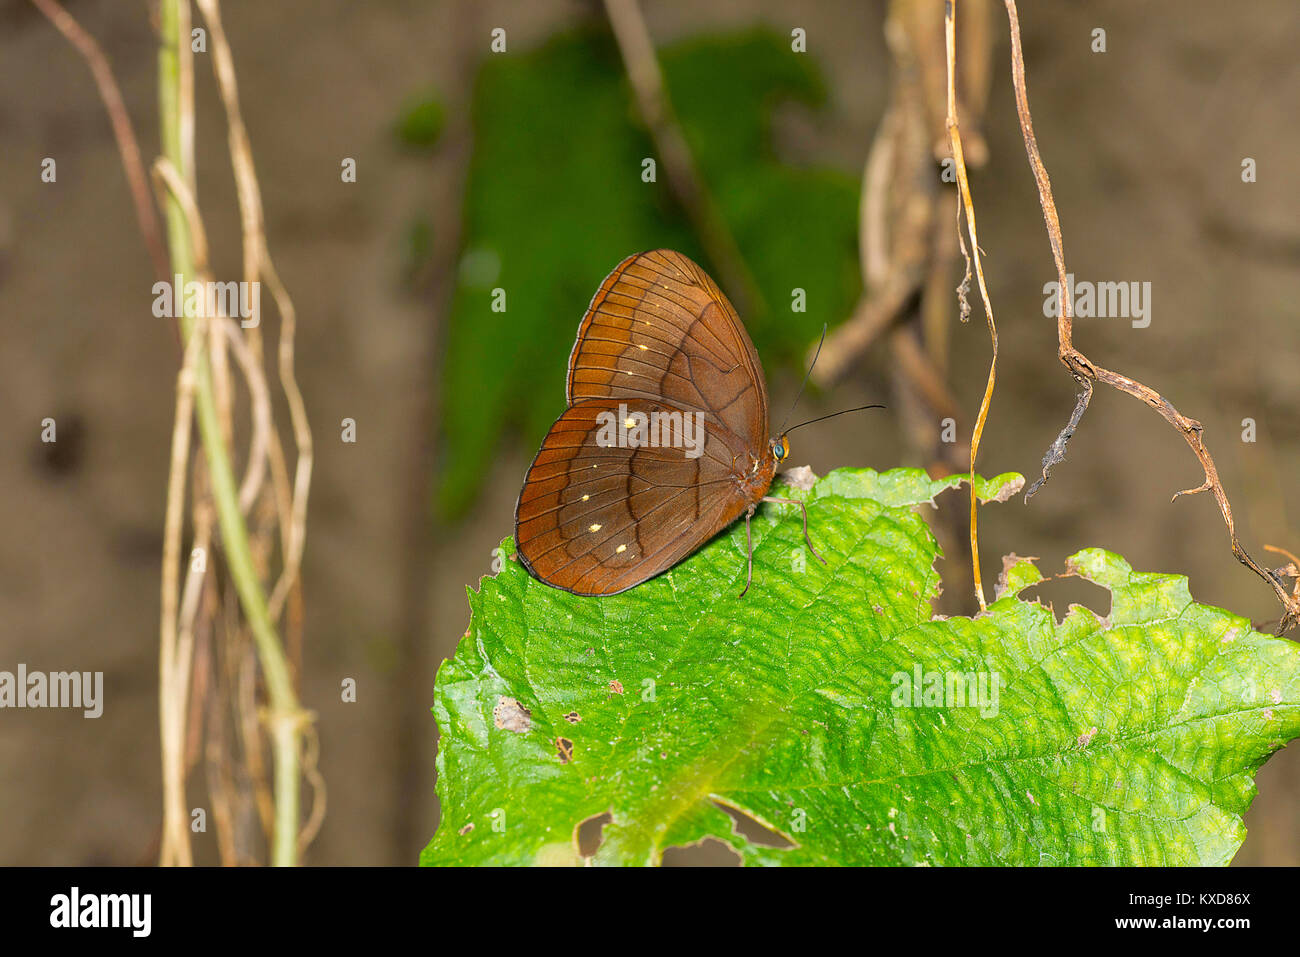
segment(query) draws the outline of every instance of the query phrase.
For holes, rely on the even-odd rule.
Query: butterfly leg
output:
[[[744,597],[748,590],[752,581],[752,542],[750,524],[750,520],[755,511],[756,506],[751,503],[745,515],[747,548],[747,580],[746,585],[738,597]]]
[[[806,542],[813,555],[824,565],[828,564],[824,558],[817,552],[810,539],[808,531],[808,523],[806,505],[803,500],[792,499],[773,497],[765,497],[760,501],[784,504],[796,504],[800,506],[802,511],[803,525],[803,530]]]

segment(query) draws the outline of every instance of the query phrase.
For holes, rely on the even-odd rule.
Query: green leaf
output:
[[[437,93],[431,92],[412,98],[402,109],[396,127],[396,136],[403,145],[411,148],[424,150],[431,149],[440,138],[445,124],[445,110]]]
[[[1184,577],[1134,572],[1119,556],[1093,549],[1073,556],[1070,570],[1110,590],[1113,605],[1107,618],[1075,605],[1059,624],[1050,609],[1015,594],[1042,578],[1029,560],[1008,558],[999,598],[977,618],[932,618],[937,543],[917,507],[961,479],[934,481],[914,470],[836,470],[805,492],[784,487],[778,495],[806,496],[810,534],[827,567],[805,554],[798,508],[764,503],[754,520],[754,582],[744,599],[745,533],[739,522],[671,572],[616,597],[580,598],[540,584],[513,561],[469,595],[473,620],[455,655],[438,672],[434,710],[442,735],[437,765],[443,824],[420,858],[423,864],[579,863],[575,834],[582,821],[609,812],[596,863],[654,864],[666,849],[712,837],[730,844],[747,864],[1226,864],[1245,837],[1241,818],[1254,794],[1253,771],[1300,730],[1300,649],[1253,631],[1247,619],[1192,602]],[[1008,475],[978,484],[982,498],[1003,500],[1022,487],[1020,476]],[[742,838],[725,808],[762,825],[775,835],[765,844]],[[968,676],[974,695],[958,695],[957,675]]]
[[[639,122],[617,47],[607,33],[583,32],[554,39],[535,51],[486,58],[473,94],[474,143],[465,192],[462,262],[452,303],[442,364],[437,511],[444,518],[458,518],[471,505],[507,434],[533,450],[564,407],[566,361],[584,311],[602,280],[626,255],[661,247],[678,249],[713,271],[672,194],[661,162],[655,183],[642,182],[642,160],[658,155]],[[757,283],[768,309],[742,319],[767,365],[796,364],[825,324],[835,326],[850,314],[860,292],[856,237],[857,178],[836,170],[794,168],[776,160],[770,142],[770,113],[783,100],[816,107],[826,96],[812,57],[790,52],[789,42],[768,30],[690,40],[661,50],[661,61],[673,104],[703,174]],[[791,312],[793,289],[806,293],[806,312]],[[493,289],[505,290],[505,312],[493,311]]]

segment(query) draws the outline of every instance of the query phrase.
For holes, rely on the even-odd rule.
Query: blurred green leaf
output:
[[[829,567],[803,555],[802,523],[795,507],[764,505],[754,520],[754,584],[744,599],[745,535],[740,522],[672,571],[625,593],[604,599],[579,598],[535,581],[513,560],[470,595],[472,622],[455,655],[438,672],[434,709],[442,736],[437,762],[443,824],[420,858],[423,864],[579,863],[575,836],[580,823],[608,812],[596,863],[654,864],[666,849],[712,837],[730,844],[747,864],[1227,864],[1245,837],[1241,816],[1255,793],[1253,774],[1268,755],[1300,733],[1300,648],[1255,632],[1246,619],[1192,602],[1185,577],[1135,573],[1121,557],[1094,548],[1072,557],[1070,570],[1110,590],[1113,605],[1106,619],[1076,605],[1059,625],[1050,609],[1015,596],[1042,577],[1027,559],[1009,562],[1006,593],[976,618],[932,618],[937,545],[916,507],[961,478],[933,481],[911,469],[834,471],[806,493],[783,487],[779,495],[807,496],[810,534]],[[773,832],[770,843],[754,843],[737,833],[727,807]],[[978,485],[983,497],[1001,500],[1024,484],[1008,474]],[[983,697],[959,698],[954,676],[967,676]]]
[[[396,133],[398,138],[405,146],[418,149],[428,149],[433,147],[440,137],[445,125],[445,110],[436,93],[429,93],[412,99],[402,110],[398,121]]]
[[[565,363],[585,308],[605,275],[629,254],[659,247],[679,249],[713,271],[671,197],[661,168],[656,183],[642,183],[642,159],[656,154],[638,123],[617,49],[605,33],[584,33],[557,38],[534,52],[486,59],[473,98],[475,144],[465,193],[463,254],[442,363],[440,514],[455,519],[473,502],[506,434],[532,451],[564,406]],[[837,171],[791,168],[776,161],[770,142],[770,111],[782,98],[816,106],[825,94],[811,57],[791,53],[788,42],[765,30],[734,37],[695,39],[661,51],[662,64],[677,114],[710,186],[769,307],[764,315],[742,317],[768,367],[797,360],[826,323],[835,325],[849,314],[860,290],[856,261],[857,178]],[[794,288],[806,290],[807,312],[790,311]],[[492,312],[493,289],[505,290],[506,312]]]

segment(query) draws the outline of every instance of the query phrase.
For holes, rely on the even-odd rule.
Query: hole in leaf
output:
[[[517,733],[527,733],[531,727],[531,711],[522,705],[518,700],[502,695],[493,710],[493,716],[495,727]]]
[[[781,849],[789,849],[797,846],[782,835],[772,830],[741,811],[717,801],[712,802],[733,820],[733,831],[751,843],[756,845]]]
[[[708,837],[691,845],[666,848],[662,856],[662,867],[709,867],[732,866],[739,867],[742,862],[739,853],[722,841],[713,837]]]
[[[580,856],[586,858],[593,857],[603,842],[603,829],[605,825],[612,822],[612,815],[609,811],[590,817],[579,823],[576,829],[576,842]]]
[[[1110,590],[1074,575],[1046,579],[1025,589],[1020,595],[1021,600],[1028,601],[1038,600],[1046,607],[1052,610],[1058,624],[1067,616],[1070,604],[1081,605],[1091,610],[1101,618],[1107,618],[1111,612],[1112,598]]]

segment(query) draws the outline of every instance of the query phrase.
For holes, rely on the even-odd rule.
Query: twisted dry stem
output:
[[[964,214],[970,241],[969,251],[959,229],[958,234],[963,255],[966,260],[966,276],[958,288],[963,320],[970,309],[965,300],[965,290],[968,285],[972,260],[991,338],[992,352],[986,386],[972,434],[970,452],[970,539],[973,585],[976,598],[982,611],[987,607],[982,585],[978,540],[978,498],[975,481],[975,463],[995,386],[998,351],[998,335],[993,311],[984,276],[977,235],[974,208],[959,130],[955,88],[956,56],[955,15],[955,0],[945,0],[945,36],[947,59],[947,125],[960,194],[959,217]]]
[[[227,568],[255,646],[270,705],[263,718],[271,736],[274,755],[274,825],[271,854],[273,864],[293,864],[298,860],[300,738],[311,716],[300,708],[291,672],[266,599],[235,482],[226,432],[229,405],[216,394],[224,371],[216,365],[226,356],[226,337],[213,335],[207,340],[217,348],[208,362],[200,355],[195,368],[195,409]],[[166,203],[168,234],[174,272],[186,277],[198,274],[193,246],[198,220],[187,162],[194,149],[186,140],[193,135],[191,90],[188,65],[189,5],[181,0],[163,0],[160,6],[159,99],[162,151],[167,163],[159,168],[168,192]],[[199,320],[187,310],[179,325],[187,342]],[[169,180],[164,171],[169,163],[176,173]]]
[[[1061,230],[1048,176],[1035,138],[1028,101],[1020,29],[1015,0],[1004,0],[1008,16],[1012,50],[1012,72],[1017,112],[1030,165],[1034,175],[1058,277],[1061,307],[1058,319],[1058,357],[1080,385],[1081,391],[1069,422],[1044,456],[1042,477],[1027,491],[1026,501],[1048,480],[1052,468],[1064,459],[1067,445],[1089,404],[1096,380],[1143,401],[1182,435],[1202,466],[1205,480],[1200,486],[1178,492],[1172,497],[1209,491],[1214,495],[1230,537],[1232,553],[1237,559],[1271,586],[1284,609],[1277,631],[1280,636],[1300,621],[1300,596],[1289,593],[1278,575],[1255,561],[1242,546],[1236,533],[1231,506],[1218,475],[1214,461],[1204,443],[1201,423],[1182,414],[1157,391],[1133,379],[1095,364],[1072,345],[1072,305],[1064,291],[1068,288]]]
[[[291,499],[286,503],[283,491],[277,495],[280,509],[289,513],[282,525],[285,563],[268,602],[272,618],[278,620],[287,599],[300,588],[300,567],[305,546],[307,506],[314,455],[312,437],[301,392],[296,379],[294,346],[296,329],[296,309],[275,268],[265,236],[263,208],[247,130],[242,118],[233,58],[223,25],[217,0],[196,0],[213,39],[213,69],[227,118],[229,150],[234,171],[241,216],[244,280],[252,285],[265,276],[281,319],[277,361],[281,382],[284,389],[298,453]],[[272,464],[276,471],[284,470],[283,454],[276,434],[272,433]],[[260,331],[256,325],[249,330],[253,354],[260,361]]]

